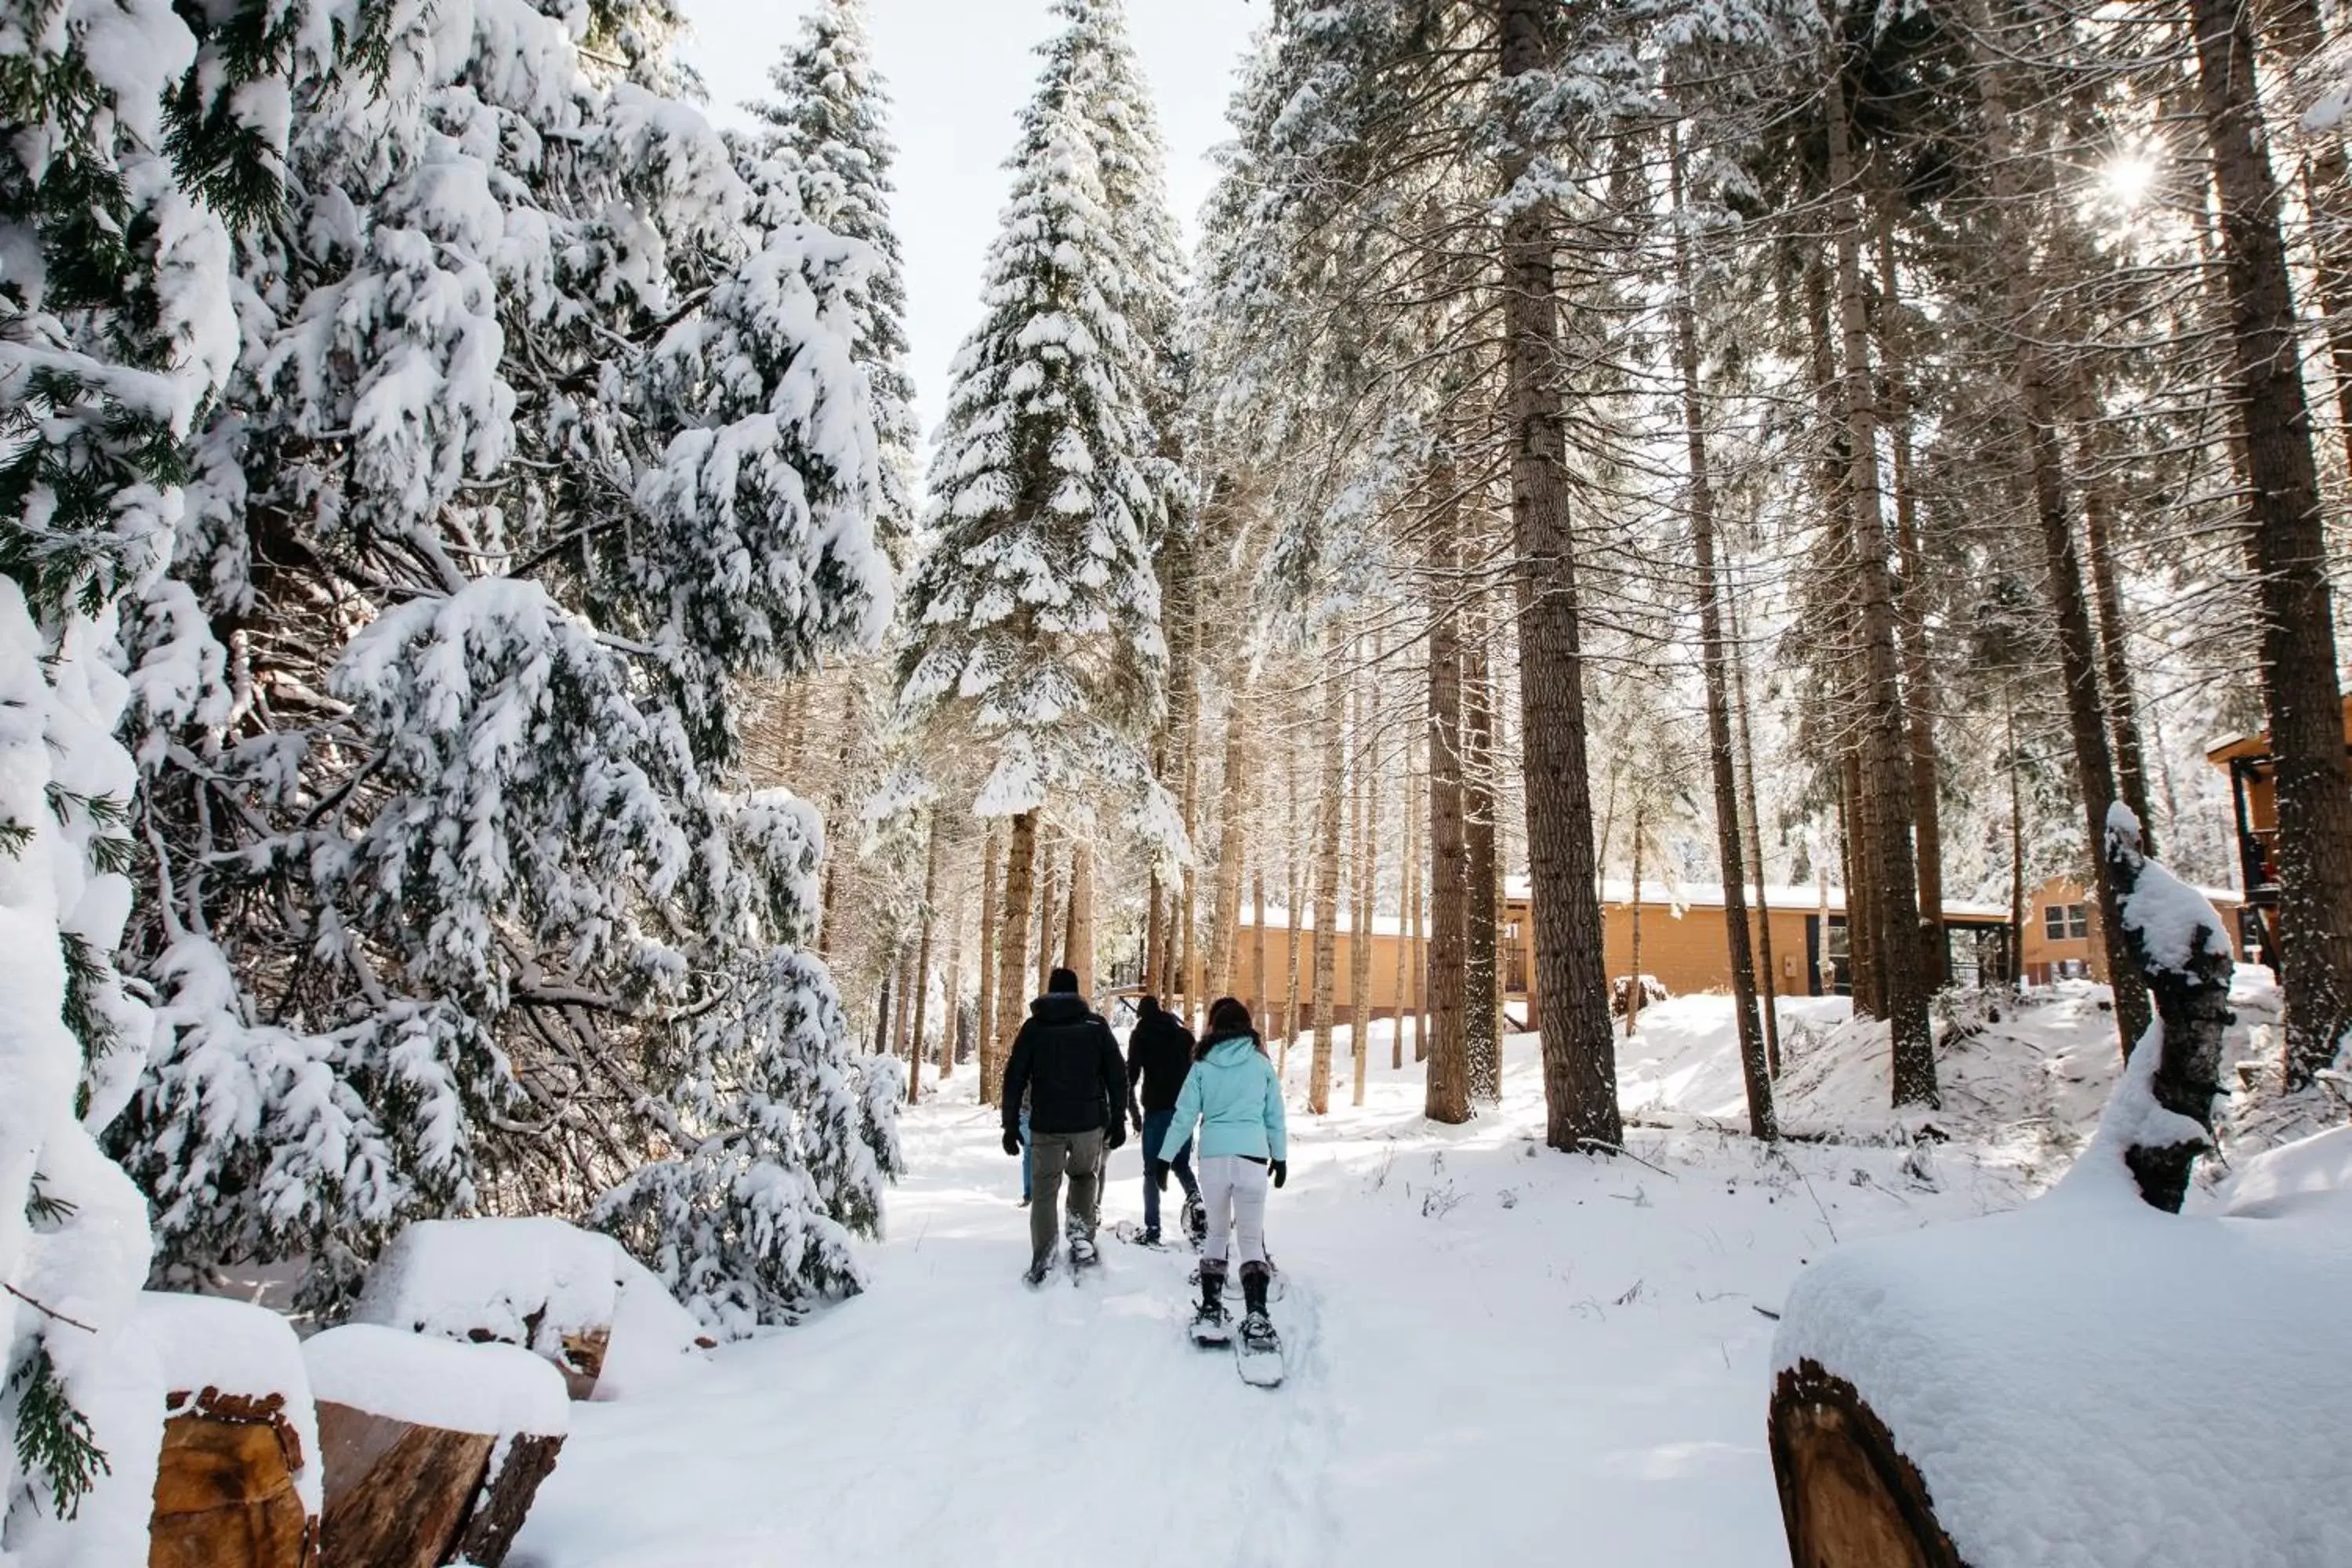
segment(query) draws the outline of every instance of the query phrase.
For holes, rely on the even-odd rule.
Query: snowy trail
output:
[[[1027,1249],[1015,1165],[997,1149],[993,1113],[973,1106],[969,1072],[903,1121],[912,1174],[893,1194],[889,1240],[870,1251],[871,1290],[803,1327],[723,1349],[658,1394],[576,1408],[576,1429],[511,1562],[520,1568],[1029,1563],[1064,1549],[1139,1568],[1534,1560],[1570,1542],[1618,1566],[1782,1564],[1786,1551],[1762,1429],[1773,1309],[1804,1261],[1843,1239],[2012,1205],[2023,1194],[2017,1170],[1999,1157],[1952,1147],[1939,1156],[1934,1191],[1903,1170],[1903,1149],[1792,1145],[1782,1154],[1711,1131],[1636,1130],[1631,1161],[1566,1157],[1540,1150],[1540,1093],[1530,1041],[1515,1041],[1503,1107],[1460,1129],[1423,1122],[1416,1075],[1376,1070],[1367,1107],[1295,1120],[1291,1181],[1269,1207],[1269,1241],[1284,1272],[1288,1382],[1272,1394],[1243,1385],[1224,1353],[1197,1351],[1184,1338],[1191,1255],[1105,1242],[1105,1268],[1076,1289],[1059,1275],[1034,1293],[1017,1281]],[[1113,1157],[1105,1220],[1140,1217],[1140,1155],[1132,1143]]]

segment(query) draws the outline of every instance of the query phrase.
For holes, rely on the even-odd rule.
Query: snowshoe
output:
[[[1108,1227],[1114,1238],[1125,1244],[1160,1249],[1165,1245],[1157,1231],[1123,1219],[1113,1223]]]
[[[1193,1247],[1198,1250],[1204,1242],[1207,1227],[1205,1206],[1197,1195],[1187,1196],[1182,1212],[1183,1228]]]
[[[1024,1282],[1034,1289],[1042,1285],[1051,1270],[1053,1260],[1052,1256],[1036,1261],[1023,1274]]]
[[[1272,1271],[1265,1263],[1255,1262],[1244,1265],[1242,1278],[1246,1310],[1236,1345],[1237,1370],[1244,1381],[1261,1387],[1272,1387],[1282,1382],[1283,1371],[1280,1340],[1265,1310]]]

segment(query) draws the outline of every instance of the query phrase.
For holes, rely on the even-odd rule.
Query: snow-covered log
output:
[[[2173,1215],[2144,1202],[2131,1159],[2154,1115],[2158,1042],[2143,1039],[2091,1144],[2059,1186],[2021,1211],[1845,1246],[1810,1268],[1790,1295],[1776,1342],[1770,1440],[1793,1561],[1806,1567],[2190,1568],[2352,1562],[2352,1497],[2342,1485],[2342,1457],[2352,1438],[2352,1366],[2314,1349],[2329,1342],[2352,1287],[2352,1158],[2340,1128],[2242,1166],[2215,1213]]]
[[[569,1426],[569,1401],[562,1378],[545,1360],[516,1347],[492,1343],[465,1344],[358,1323],[328,1331],[310,1341],[304,1351],[318,1399],[320,1445],[326,1477],[321,1568],[425,1568],[453,1561],[497,1568],[518,1533],[541,1481],[553,1469]]]
[[[297,1339],[286,1320],[264,1309],[237,1301],[149,1292],[142,1297],[132,1325],[139,1346],[152,1352],[163,1394],[163,1430],[154,1484],[148,1560],[151,1568],[306,1568],[316,1560],[322,1496],[317,1431],[307,1373]]]

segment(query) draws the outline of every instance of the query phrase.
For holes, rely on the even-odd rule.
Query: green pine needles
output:
[[[15,1447],[19,1467],[27,1476],[45,1476],[59,1519],[76,1519],[81,1499],[91,1489],[100,1475],[112,1473],[107,1456],[92,1440],[90,1424],[68,1399],[47,1349],[37,1350],[9,1380],[8,1393],[17,1400]]]

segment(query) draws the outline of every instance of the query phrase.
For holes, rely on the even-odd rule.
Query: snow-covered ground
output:
[[[1511,1041],[1503,1105],[1459,1129],[1423,1123],[1418,1070],[1390,1071],[1387,1027],[1376,1027],[1368,1104],[1350,1109],[1344,1030],[1330,1116],[1302,1112],[1307,1051],[1294,1049],[1292,1177],[1269,1214],[1291,1378],[1271,1394],[1242,1385],[1223,1356],[1184,1340],[1189,1256],[1112,1245],[1097,1278],[1030,1292],[1017,1281],[1027,1247],[1017,1176],[967,1070],[903,1122],[913,1174],[896,1191],[867,1294],[799,1328],[724,1348],[659,1392],[579,1408],[572,1439],[512,1561],[525,1568],[647,1568],[673,1564],[1010,1564],[1071,1549],[1131,1564],[1392,1564],[1549,1558],[1565,1540],[1612,1564],[1779,1564],[1786,1552],[1763,1431],[1774,1311],[1803,1264],[1841,1242],[2014,1206],[2064,1167],[2116,1070],[2112,1025],[2095,989],[2077,986],[1949,1048],[1950,1141],[1916,1153],[1884,1109],[1885,1071],[1837,1002],[1790,1003],[1786,1099],[1790,1124],[1853,1137],[1763,1149],[1738,1134],[1741,1101],[1723,998],[1686,997],[1651,1009],[1622,1054],[1630,1158],[1569,1157],[1545,1151],[1534,1038]],[[1133,1143],[1115,1155],[1107,1218],[1140,1216],[1140,1154]]]

